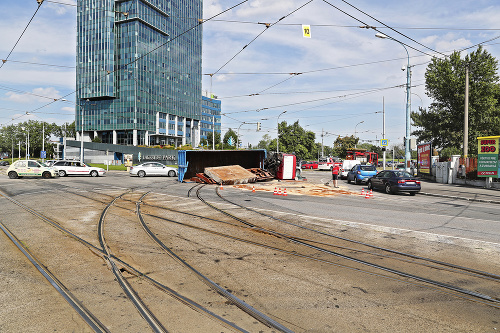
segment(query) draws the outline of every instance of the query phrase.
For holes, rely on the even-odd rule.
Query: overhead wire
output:
[[[216,74],[223,68],[233,60],[245,49],[264,33],[266,31],[271,27],[275,25],[282,20],[296,12],[304,7],[310,3],[315,0],[309,0],[308,2],[297,8],[288,14],[282,17],[275,22],[273,23],[261,23],[264,24],[266,28],[255,37],[239,51],[223,65],[217,70],[213,73],[210,75],[212,76]]]
[[[0,65],[0,69],[2,68],[7,61],[10,56],[16,47],[26,31],[31,23],[35,17],[41,6],[43,2],[43,1],[44,0],[40,1],[37,8],[35,12],[32,16],[28,23],[24,29],[14,45],[10,51],[5,59],[2,59],[2,63]]]

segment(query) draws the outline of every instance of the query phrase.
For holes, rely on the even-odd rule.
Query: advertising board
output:
[[[417,145],[417,150],[418,170],[421,173],[431,174],[431,143],[429,142],[430,143],[425,143]]]
[[[498,178],[500,165],[499,161],[500,157],[499,153],[499,142],[500,136],[490,136],[488,137],[478,137],[478,151],[477,174],[478,177],[487,177]]]

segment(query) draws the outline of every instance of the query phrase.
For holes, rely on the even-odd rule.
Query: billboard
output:
[[[431,174],[431,143],[429,142],[430,143],[425,143],[417,145],[417,150],[418,170],[421,173]]]
[[[491,136],[487,137],[478,137],[478,150],[477,177],[487,177],[498,178],[500,165],[499,161],[500,157],[499,152],[499,142],[500,136]]]

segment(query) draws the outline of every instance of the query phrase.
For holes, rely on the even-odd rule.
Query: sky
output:
[[[402,143],[405,132],[407,62],[411,67],[411,109],[416,112],[419,107],[428,107],[431,102],[425,91],[425,71],[432,57],[442,58],[454,51],[461,51],[462,57],[475,50],[480,43],[493,57],[500,58],[500,3],[495,0],[410,0],[406,1],[338,0],[247,0],[204,0],[202,89],[215,95],[222,101],[222,134],[230,128],[239,133],[245,146],[249,143],[255,146],[266,133],[272,138],[277,137],[277,121],[298,122],[303,128],[316,134],[316,141],[331,146],[338,136],[356,135],[364,142],[378,144],[383,135],[383,110],[386,118],[385,136],[390,145]],[[30,119],[60,124],[74,121],[76,38],[76,0],[45,1],[39,8],[35,0],[1,0],[0,5],[0,58],[8,62],[0,62],[0,124],[8,125]],[[302,25],[310,25],[311,38],[304,38]],[[374,37],[378,31],[391,38],[382,39]],[[261,123],[262,131],[257,131],[257,122]]]

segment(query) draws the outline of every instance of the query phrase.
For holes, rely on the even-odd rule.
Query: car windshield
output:
[[[360,168],[363,171],[376,171],[376,167],[373,165],[361,165]]]
[[[404,178],[410,178],[412,177],[408,172],[404,171],[398,171],[400,172],[395,172],[395,174],[397,177]]]

